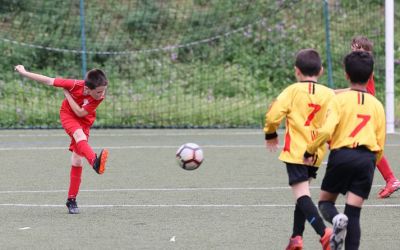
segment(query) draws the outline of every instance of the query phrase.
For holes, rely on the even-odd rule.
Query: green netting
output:
[[[306,0],[301,1],[255,0],[242,1],[226,0],[186,0],[156,1],[134,0],[84,1],[86,47],[87,51],[82,52],[80,9],[79,1],[9,0],[0,0],[0,48],[3,55],[0,61],[0,128],[37,127],[59,127],[58,110],[63,97],[62,91],[42,86],[22,78],[12,71],[15,64],[24,64],[29,70],[54,77],[82,78],[82,53],[86,55],[88,68],[103,68],[107,74],[110,82],[107,98],[98,110],[98,118],[95,125],[99,127],[233,127],[262,126],[265,112],[270,101],[286,86],[294,81],[293,66],[294,54],[301,48],[312,47],[319,50],[323,59],[327,59],[324,7],[324,1]],[[349,44],[352,37],[360,34],[368,36],[375,44],[376,70],[375,74],[378,84],[378,97],[383,98],[384,85],[384,20],[383,1],[333,0],[328,2],[329,9],[333,82],[337,88],[346,86],[341,64],[344,54],[349,51]],[[326,73],[320,81],[327,84],[328,80]]]

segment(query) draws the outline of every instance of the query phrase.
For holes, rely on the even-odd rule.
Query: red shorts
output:
[[[71,139],[71,144],[70,142],[69,150],[73,152],[75,151],[76,143],[74,138],[73,137],[74,132],[78,129],[82,129],[87,138],[87,140],[89,140],[90,128],[91,127],[87,125],[82,123],[74,116],[68,113],[62,112],[60,112],[60,118],[62,126]]]

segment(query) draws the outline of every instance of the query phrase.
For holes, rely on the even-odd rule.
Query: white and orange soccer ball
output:
[[[198,168],[202,163],[204,159],[203,152],[203,151],[200,147],[200,146],[194,143],[186,143],[179,147],[179,148],[176,153],[176,158],[179,166],[184,169],[187,170],[194,170]]]

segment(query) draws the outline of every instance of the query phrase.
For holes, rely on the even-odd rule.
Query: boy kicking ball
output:
[[[100,103],[104,100],[108,82],[106,76],[102,70],[94,69],[87,72],[84,80],[78,80],[58,78],[53,78],[38,74],[26,71],[23,65],[18,65],[14,68],[19,74],[27,78],[46,85],[63,88],[66,99],[62,103],[60,110],[60,118],[62,126],[71,139],[69,149],[72,153],[71,160],[70,185],[66,205],[70,214],[78,214],[79,210],[77,205],[76,198],[80,188],[82,169],[83,163],[81,158],[85,158],[88,162],[99,175],[104,173],[108,156],[108,149],[103,149],[98,156],[88,143],[90,129],[96,118],[96,109]]]

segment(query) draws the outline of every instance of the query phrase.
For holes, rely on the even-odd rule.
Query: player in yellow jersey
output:
[[[377,161],[377,168],[386,182],[386,186],[379,190],[378,197],[381,198],[388,198],[391,194],[400,189],[400,181],[396,178],[392,169],[388,161],[384,155],[378,163]],[[372,54],[373,44],[367,37],[363,36],[357,36],[352,39],[351,46],[351,50],[354,51],[358,50],[362,51],[366,51]],[[366,85],[367,92],[375,96],[375,86],[374,77],[371,77],[368,81]],[[341,93],[349,90],[349,88],[344,89],[338,89],[334,91],[337,93]]]
[[[271,151],[276,151],[278,144],[278,136],[276,132],[282,120],[286,117],[286,129],[284,138],[284,147],[280,155],[279,159],[285,163],[288,175],[289,183],[293,192],[296,203],[294,214],[293,232],[286,250],[302,249],[303,246],[302,239],[306,219],[321,238],[320,241],[324,249],[329,249],[329,241],[332,230],[326,227],[316,207],[311,198],[309,187],[309,180],[316,177],[316,173],[326,151],[326,146],[323,145],[317,149],[312,166],[303,165],[303,155],[307,145],[313,141],[317,135],[316,130],[322,126],[326,116],[328,102],[334,97],[334,91],[316,82],[322,74],[323,70],[319,53],[313,49],[305,49],[299,51],[296,57],[295,64],[295,75],[298,82],[287,87],[277,98],[272,104],[269,110],[266,114],[266,118],[264,130],[266,143],[266,147]]]
[[[373,75],[374,60],[370,53],[362,51],[353,51],[345,57],[344,64],[347,78],[350,82],[350,90],[334,97],[329,104],[327,119],[322,128],[318,129],[316,139],[308,145],[304,155],[304,164],[312,164],[319,147],[329,141],[331,151],[329,156],[327,169],[322,183],[319,204],[319,209],[325,220],[333,224],[334,233],[331,238],[331,249],[341,249],[344,243],[346,250],[351,250],[359,248],[361,234],[359,220],[362,206],[365,199],[367,199],[371,190],[376,162],[382,158],[385,141],[385,115],[383,105],[372,95],[367,92],[366,85],[368,81]],[[335,203],[339,193],[347,194],[344,214],[337,211]]]

